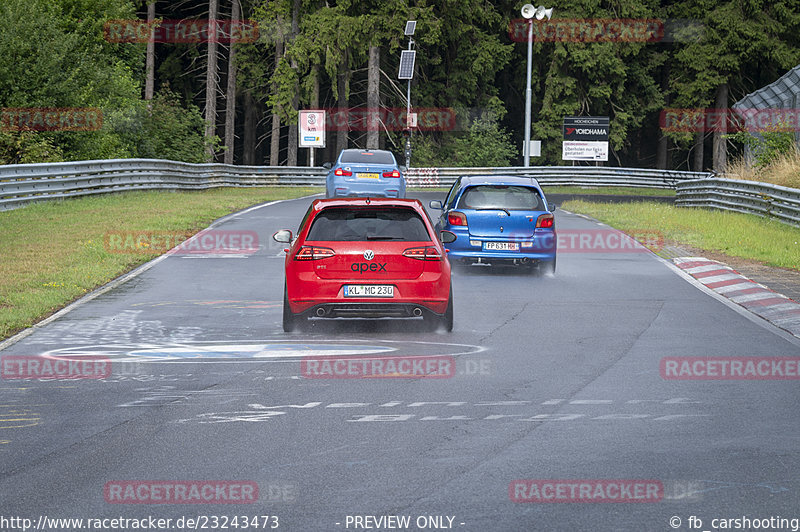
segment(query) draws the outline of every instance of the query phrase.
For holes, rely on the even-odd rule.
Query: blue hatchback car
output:
[[[480,176],[462,176],[457,179],[447,196],[445,202],[431,201],[430,208],[442,210],[436,226],[437,231],[444,230],[452,232],[457,238],[452,242],[445,245],[451,263],[509,264],[532,267],[538,264],[541,273],[555,272],[557,249],[555,221],[554,215],[538,182],[534,179],[525,177],[484,175]]]
[[[326,194],[327,198],[354,196],[365,197],[363,196],[395,198],[404,198],[406,190],[405,179],[392,153],[384,150],[370,150],[346,149],[341,152],[334,165],[326,165],[329,171],[326,177]]]

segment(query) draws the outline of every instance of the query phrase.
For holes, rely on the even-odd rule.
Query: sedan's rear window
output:
[[[508,210],[544,210],[543,202],[536,189],[524,186],[498,185],[477,185],[469,188],[463,193],[458,203],[459,208],[484,209],[500,208]]]
[[[390,152],[382,151],[345,150],[341,156],[341,163],[366,163],[390,165],[395,165],[395,160]]]
[[[333,207],[325,209],[316,216],[305,240],[319,241],[432,241],[422,218],[414,210],[406,208],[338,208]]]

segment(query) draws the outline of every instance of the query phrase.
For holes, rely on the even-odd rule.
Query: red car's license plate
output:
[[[345,285],[343,289],[344,297],[368,297],[391,298],[394,296],[394,285]]]

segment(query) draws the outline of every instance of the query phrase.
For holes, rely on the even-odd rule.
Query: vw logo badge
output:
[[[366,250],[363,255],[364,259],[367,260],[372,260],[374,257],[374,252],[371,250]]]

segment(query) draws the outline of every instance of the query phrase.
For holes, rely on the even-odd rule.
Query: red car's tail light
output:
[[[312,246],[302,246],[294,258],[294,260],[318,260],[334,256],[335,252],[331,248]]]
[[[554,216],[551,214],[543,214],[538,217],[535,228],[554,228]]]
[[[401,176],[398,170],[395,169],[390,172],[384,172],[383,171],[382,176],[388,178],[400,178]]]
[[[455,211],[448,214],[448,222],[450,225],[461,226],[467,226],[467,219],[465,214],[461,212]]]
[[[338,168],[334,171],[334,175],[339,176],[351,176],[353,175],[351,171],[346,170],[342,168]]]
[[[403,256],[410,258],[421,260],[440,261],[442,257],[437,248],[430,246],[409,248],[403,252]]]

